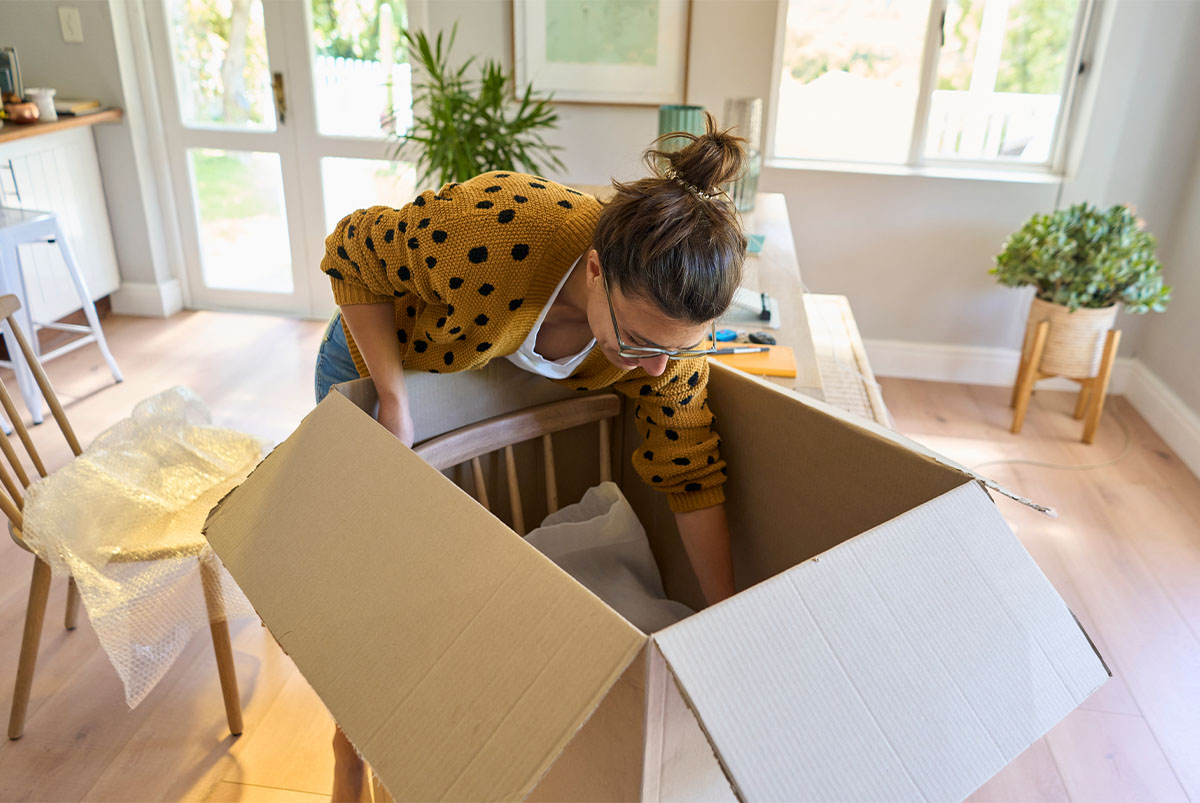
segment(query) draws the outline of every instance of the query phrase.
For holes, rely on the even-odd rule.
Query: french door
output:
[[[412,166],[389,160],[390,134],[405,128],[411,118],[411,81],[399,30],[424,27],[424,0],[164,0],[145,4],[149,39],[158,78],[159,103],[184,251],[189,306],[264,311],[314,317],[326,315],[334,308],[327,281],[318,271],[325,235],[348,211],[378,203],[399,207],[415,193]]]

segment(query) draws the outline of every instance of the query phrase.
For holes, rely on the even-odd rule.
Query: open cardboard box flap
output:
[[[346,398],[333,393],[211,514],[204,530],[212,546],[253,602],[255,608],[361,753],[398,798],[477,800],[518,799],[529,791],[645,643],[645,636],[396,440]]]
[[[631,788],[670,800],[702,774],[713,782],[695,795],[787,800],[964,798],[1103,684],[1108,672],[1067,608],[1007,526],[976,476],[899,436],[714,363],[709,396],[731,469],[727,489],[739,594],[649,637],[636,630],[363,414],[375,405],[369,380],[346,385],[319,405],[294,434],[211,514],[205,534],[262,617],[396,799],[513,799],[571,788],[573,767],[592,765],[591,785],[574,790],[584,797],[598,789],[596,759],[615,743],[612,772],[635,773]],[[480,372],[409,379],[419,440],[498,413],[570,394],[506,364]],[[626,409],[616,477],[647,529],[670,596],[686,599],[695,582],[662,497],[640,482],[630,467],[632,420]],[[654,713],[673,708],[687,727],[655,729]],[[446,402],[465,398],[478,409],[463,413]],[[689,749],[700,763],[677,764]],[[578,453],[566,468],[590,462]]]

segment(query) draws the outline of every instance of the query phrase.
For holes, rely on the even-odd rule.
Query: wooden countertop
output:
[[[0,145],[12,141],[82,126],[88,126],[108,122],[120,121],[123,117],[123,111],[118,108],[112,108],[86,115],[59,117],[56,121],[27,124],[20,124],[5,120],[4,126],[0,129]]]

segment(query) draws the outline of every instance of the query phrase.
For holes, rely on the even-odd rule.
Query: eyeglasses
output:
[[[713,345],[705,349],[697,348],[677,349],[679,350],[653,347],[630,346],[622,341],[611,298],[610,288],[605,274],[601,271],[602,278],[618,348],[618,355],[627,359],[646,359],[665,355],[671,360],[682,360],[707,355],[715,352],[717,348],[715,321],[712,322],[709,342]]]

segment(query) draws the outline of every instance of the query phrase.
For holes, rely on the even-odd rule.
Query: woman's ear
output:
[[[586,271],[586,284],[590,290],[594,283],[600,280],[601,272],[601,264],[599,259],[598,252],[594,249],[590,249],[587,254]]]

